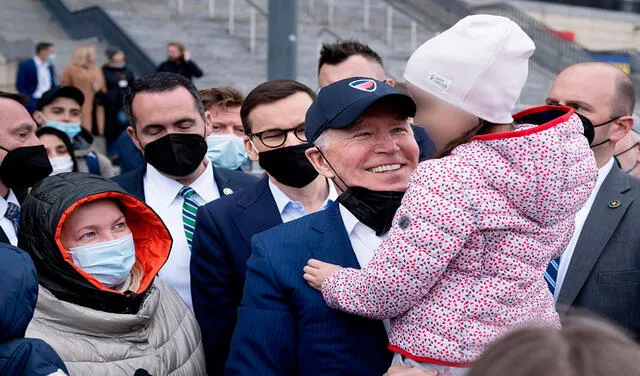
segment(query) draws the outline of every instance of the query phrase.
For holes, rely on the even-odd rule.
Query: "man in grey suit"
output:
[[[629,77],[615,66],[603,63],[590,62],[569,66],[557,76],[548,94],[547,103],[553,105],[565,105],[573,108],[592,122],[595,128],[595,137],[591,145],[599,168],[598,181],[591,196],[576,218],[576,228],[572,239],[562,257],[551,262],[545,276],[556,301],[559,313],[564,313],[575,307],[583,308],[615,322],[629,330],[636,339],[640,337],[640,180],[622,172],[614,158],[615,146],[632,129],[635,100],[634,86]]]

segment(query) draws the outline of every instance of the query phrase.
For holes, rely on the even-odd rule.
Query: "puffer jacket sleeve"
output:
[[[452,157],[422,162],[410,180],[408,189],[394,219],[394,225],[366,268],[359,270],[347,268],[333,273],[322,285],[323,296],[329,306],[354,314],[376,319],[392,318],[404,313],[426,295],[464,245],[468,236],[477,229],[465,198],[465,182],[459,178],[465,175]]]

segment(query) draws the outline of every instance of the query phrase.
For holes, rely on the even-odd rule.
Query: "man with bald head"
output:
[[[599,168],[598,180],[589,200],[576,216],[575,231],[567,249],[560,258],[551,262],[544,276],[557,303],[558,311],[563,313],[574,307],[586,309],[615,322],[628,329],[636,339],[640,337],[640,181],[622,171],[615,161],[616,146],[632,130],[635,99],[634,87],[630,78],[618,68],[610,64],[592,62],[573,65],[561,72],[554,81],[547,98],[547,104],[568,106],[591,121],[595,128],[595,136],[591,146]]]
[[[35,133],[36,125],[24,105],[24,99],[19,95],[7,93],[0,91],[0,243],[9,243],[16,246],[20,222],[20,203],[26,194],[26,189],[51,173],[52,169],[45,149]]]

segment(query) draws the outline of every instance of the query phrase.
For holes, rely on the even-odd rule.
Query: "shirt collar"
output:
[[[351,235],[359,221],[352,213],[341,204],[339,206],[340,213],[346,230],[349,235]]]
[[[271,192],[279,212],[281,216],[286,209],[289,204],[293,202],[293,201],[269,179],[268,182]],[[326,179],[328,183],[329,187],[329,193],[327,198],[319,210],[323,210],[337,199],[338,195],[334,185],[330,180]]]
[[[37,56],[34,56],[33,59],[37,67],[47,67],[49,63],[48,61],[42,62],[40,60]]]
[[[613,167],[614,163],[613,157],[610,161],[598,170],[598,176],[593,192],[598,192],[604,181],[611,171]]]
[[[177,197],[183,185],[177,181],[166,176],[161,173],[152,165],[147,163],[147,169],[146,176],[149,180],[157,192],[161,193],[157,198],[164,207],[169,207]],[[190,186],[200,198],[207,202],[215,200],[215,190],[217,189],[212,170],[212,164],[205,161],[207,165],[205,170]]]
[[[10,202],[20,206],[19,202],[13,191],[10,188],[6,200],[4,197],[0,196],[0,218],[2,218],[6,212],[8,207],[8,203]]]

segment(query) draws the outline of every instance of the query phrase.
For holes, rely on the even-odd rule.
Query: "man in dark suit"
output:
[[[246,270],[246,263],[251,253],[250,242],[253,235],[324,208],[336,198],[335,190],[325,177],[319,175],[305,157],[305,149],[309,147],[304,136],[304,125],[305,115],[316,95],[311,89],[300,83],[290,80],[277,80],[264,83],[255,88],[246,98],[240,110],[245,135],[244,139],[247,152],[252,161],[259,161],[268,174],[256,185],[234,195],[217,200],[202,207],[198,213],[191,262],[192,293],[194,308],[202,333],[208,373],[212,375],[224,374],[231,338],[236,321],[236,312],[241,302]]]
[[[55,69],[53,63],[55,56],[53,44],[46,42],[37,43],[35,57],[21,62],[18,68],[16,79],[16,88],[18,92],[26,96],[28,100],[27,107],[29,114],[36,110],[37,101],[48,90],[56,86],[55,77]]]
[[[640,230],[640,181],[621,171],[614,158],[616,144],[632,129],[635,100],[634,86],[629,77],[615,66],[609,64],[592,62],[573,65],[561,72],[555,80],[549,92],[547,104],[571,106],[595,125],[595,136],[592,147],[599,169],[599,177],[592,195],[577,216],[575,233],[565,253],[550,264],[545,277],[556,300],[559,312],[566,312],[574,307],[586,309],[615,322],[629,330],[637,339],[640,335]]]
[[[227,365],[227,375],[382,375],[392,363],[384,323],[339,312],[328,307],[319,292],[313,290],[302,278],[302,271],[309,258],[332,260],[330,262],[357,268],[366,266],[386,234],[408,183],[410,174],[418,164],[419,151],[408,120],[415,112],[414,102],[383,82],[365,78],[350,78],[325,87],[307,113],[305,124],[306,139],[315,146],[306,151],[307,157],[321,175],[332,180],[341,194],[335,203],[325,210],[279,226],[253,237],[252,254],[248,262],[244,293]]]
[[[354,40],[348,40],[331,43],[323,44],[320,54],[318,66],[318,83],[320,88],[346,78],[359,76],[372,78],[386,83],[391,86],[396,87],[396,82],[387,76],[382,59],[379,55],[367,45]],[[413,133],[420,150],[420,162],[434,156],[435,151],[435,146],[422,127],[412,125]]]
[[[125,96],[124,107],[131,126],[126,130],[136,146],[143,154],[147,163],[141,168],[114,178],[125,190],[144,201],[157,212],[169,229],[173,239],[171,254],[158,276],[178,291],[187,305],[191,308],[189,265],[197,208],[202,205],[255,184],[256,178],[243,172],[214,168],[206,157],[207,147],[205,138],[210,132],[210,125],[205,120],[204,110],[197,90],[190,80],[172,73],[159,73],[135,81]]]
[[[18,242],[17,236],[19,231],[20,221],[20,204],[27,194],[27,188],[48,175],[52,172],[45,148],[35,134],[36,124],[25,108],[24,98],[20,95],[0,92],[0,243],[8,243],[15,246]]]

